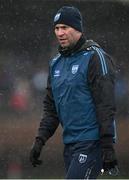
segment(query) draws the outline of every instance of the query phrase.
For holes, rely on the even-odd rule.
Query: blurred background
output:
[[[29,152],[37,130],[40,120],[43,115],[42,109],[43,105],[44,92],[46,85],[48,66],[49,61],[57,51],[57,43],[53,31],[53,18],[58,9],[64,5],[73,5],[81,10],[84,21],[84,29],[87,39],[92,39],[100,44],[107,52],[113,56],[117,69],[116,92],[117,111],[116,118],[118,133],[118,141],[116,145],[116,149],[121,173],[118,178],[129,178],[129,94],[129,12],[129,0],[117,0],[113,1],[107,0],[54,0],[0,0],[0,179],[10,179],[15,178],[19,179],[46,178],[64,178],[63,150],[63,146],[61,134],[61,128],[59,127],[54,136],[48,141],[43,149],[41,157],[44,163],[38,168],[33,168],[29,161]]]

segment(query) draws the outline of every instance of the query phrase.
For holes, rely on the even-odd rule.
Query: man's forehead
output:
[[[65,27],[71,27],[65,24],[56,24],[55,27],[58,28],[56,27],[60,28]]]

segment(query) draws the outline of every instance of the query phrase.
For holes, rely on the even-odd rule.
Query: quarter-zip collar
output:
[[[58,50],[61,55],[66,56],[70,56],[70,55],[80,51],[87,50],[89,50],[87,49],[93,46],[95,46],[99,48],[100,48],[99,44],[98,44],[92,40],[86,40],[84,36],[85,35],[82,35],[74,47],[70,48],[61,48],[63,47],[59,46]]]

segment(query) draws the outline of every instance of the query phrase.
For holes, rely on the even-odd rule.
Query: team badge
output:
[[[61,13],[57,13],[54,18],[54,22],[58,21],[61,15]]]
[[[87,159],[87,155],[83,154],[80,154],[78,158],[78,161],[81,163],[85,163]]]
[[[80,65],[73,65],[72,68],[72,74],[73,74],[77,73],[79,66]]]

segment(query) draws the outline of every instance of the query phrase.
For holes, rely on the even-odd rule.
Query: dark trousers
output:
[[[66,179],[96,179],[98,176],[100,172],[102,167],[101,150],[99,141],[85,141],[83,142],[75,143],[67,145],[65,145],[64,152],[64,159],[66,171]]]

